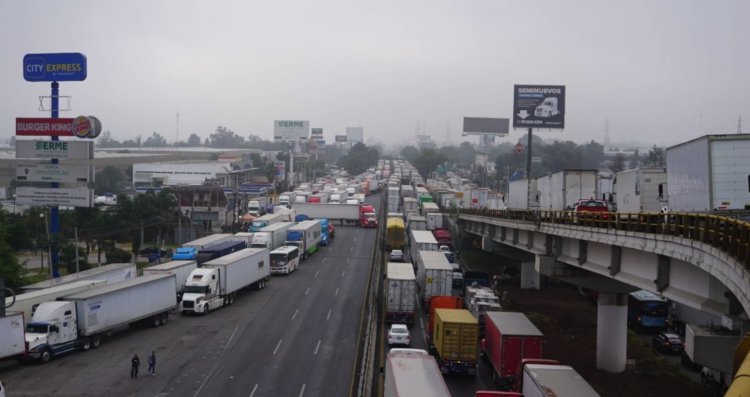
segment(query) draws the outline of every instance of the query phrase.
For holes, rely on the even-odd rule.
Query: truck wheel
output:
[[[164,325],[168,322],[168,318],[169,316],[168,312],[165,312],[161,314],[161,321],[162,325]]]
[[[161,325],[161,321],[160,316],[161,315],[157,314],[153,316],[152,317],[152,322],[151,326],[155,328],[160,326]]]
[[[91,349],[91,342],[90,338],[86,337],[84,337],[80,346],[81,351],[85,352]]]
[[[98,336],[93,336],[92,339],[92,346],[93,348],[97,348],[101,346],[101,338]]]
[[[52,358],[52,353],[50,349],[44,349],[41,354],[40,359],[40,360],[42,363],[46,363],[50,361]]]
[[[210,310],[209,305],[207,302],[204,306],[202,313],[203,315],[207,315],[208,314]]]

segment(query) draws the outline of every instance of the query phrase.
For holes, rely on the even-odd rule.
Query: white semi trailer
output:
[[[37,307],[42,303],[56,300],[61,297],[85,291],[106,285],[106,280],[81,280],[59,285],[44,289],[36,290],[21,294],[16,295],[13,297],[6,297],[5,302],[6,308],[14,311],[23,312],[25,321],[29,321]]]
[[[83,280],[105,280],[107,284],[110,284],[126,280],[137,276],[136,264],[126,263],[117,263],[113,264],[105,265],[76,273],[29,285],[22,287],[23,292],[28,292],[35,291]]]

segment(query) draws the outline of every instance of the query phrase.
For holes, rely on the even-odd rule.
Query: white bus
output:
[[[270,252],[271,274],[289,274],[298,268],[300,257],[298,247],[290,246],[282,246]]]

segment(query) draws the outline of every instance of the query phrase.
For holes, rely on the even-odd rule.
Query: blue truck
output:
[[[329,220],[325,218],[321,218],[323,219],[318,219],[320,220],[321,228],[321,236],[320,243],[318,243],[322,246],[327,246],[330,242],[330,238],[328,230],[329,226]]]
[[[199,250],[195,259],[197,260],[199,266],[203,263],[229,254],[243,249],[247,248],[247,243],[244,241],[234,241],[230,240],[211,245]]]

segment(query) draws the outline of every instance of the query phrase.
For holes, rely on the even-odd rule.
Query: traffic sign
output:
[[[523,85],[514,85],[514,92],[513,128],[533,128],[564,129],[565,104],[565,86]]]
[[[28,54],[23,57],[23,76],[26,81],[34,82],[73,81],[82,81],[86,79],[87,75],[87,63],[85,55],[78,53],[53,53],[49,54]]]
[[[514,147],[516,152],[518,153],[522,153],[524,151],[525,147],[522,143],[518,142]]]

